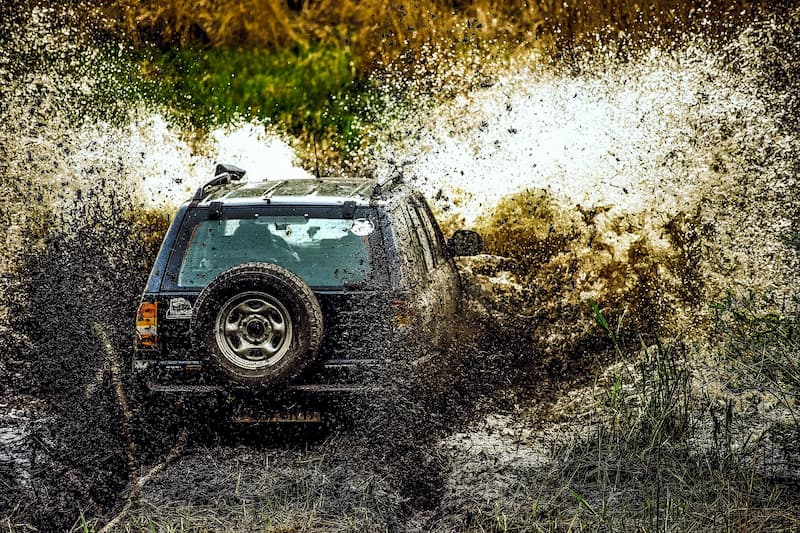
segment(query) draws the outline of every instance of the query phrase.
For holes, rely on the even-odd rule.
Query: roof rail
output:
[[[214,173],[214,178],[198,189],[193,198],[194,201],[199,201],[203,199],[209,189],[227,184],[233,181],[238,181],[242,179],[246,172],[246,171],[233,165],[220,163],[216,167]]]
[[[404,172],[404,167],[413,163],[413,160],[405,160],[398,164],[393,160],[387,161],[394,166],[393,171],[386,177],[377,181],[377,182],[373,189],[372,197],[377,197],[397,186],[405,183]]]

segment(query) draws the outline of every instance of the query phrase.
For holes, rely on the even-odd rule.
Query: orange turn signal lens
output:
[[[149,323],[155,324],[156,319],[157,315],[157,302],[142,302],[139,307],[137,315],[137,325],[146,325],[143,323]]]
[[[137,344],[141,347],[146,347],[151,348],[156,346],[157,338],[157,302],[142,302],[138,308],[136,320]]]

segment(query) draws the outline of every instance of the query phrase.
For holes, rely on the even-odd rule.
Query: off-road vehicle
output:
[[[482,244],[477,233],[461,230],[446,242],[424,198],[397,178],[378,183],[374,180],[336,178],[246,182],[243,170],[230,165],[218,165],[213,179],[179,209],[165,237],[138,308],[133,368],[151,391],[190,393],[259,393],[268,397],[293,392],[314,396],[365,391],[375,386],[368,369],[385,368],[394,360],[424,359],[440,352],[452,331],[462,295],[453,256],[478,253]]]

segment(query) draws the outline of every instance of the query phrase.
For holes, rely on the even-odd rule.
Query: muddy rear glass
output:
[[[367,218],[344,219],[340,218],[327,218],[299,215],[274,215],[267,213],[251,213],[244,217],[212,220],[200,220],[191,228],[177,274],[177,287],[182,288],[203,287],[225,270],[242,263],[256,261],[273,263],[292,271],[312,287],[338,287],[363,283],[370,278],[373,268],[369,239],[374,230],[374,223]]]

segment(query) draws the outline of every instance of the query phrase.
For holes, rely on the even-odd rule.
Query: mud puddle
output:
[[[583,359],[537,362],[542,344],[534,344],[525,336],[512,338],[507,332],[500,333],[483,315],[465,313],[464,321],[468,325],[449,357],[419,370],[419,375],[405,377],[388,402],[369,398],[347,401],[328,413],[335,422],[318,427],[232,426],[190,425],[186,450],[141,490],[141,508],[125,518],[127,525],[152,520],[162,528],[189,519],[195,528],[256,530],[263,529],[428,531],[458,528],[464,519],[463,511],[476,497],[483,504],[527,483],[525,474],[549,461],[544,443],[534,437],[550,426],[549,408],[568,391],[588,384],[602,361]]]

